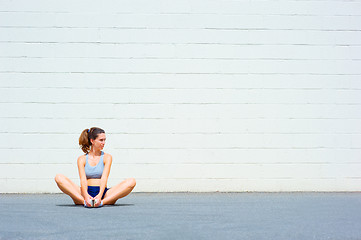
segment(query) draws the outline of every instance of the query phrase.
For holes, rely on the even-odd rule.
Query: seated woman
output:
[[[109,189],[107,188],[107,184],[112,162],[112,156],[109,154],[102,151],[106,142],[105,130],[94,127],[89,129],[85,129],[81,134],[79,138],[79,144],[85,154],[80,156],[77,161],[78,170],[79,174],[81,187],[77,185],[67,177],[61,174],[56,175],[55,180],[60,190],[71,197],[75,204],[87,207],[100,207],[104,205],[113,205],[117,200],[126,196],[132,191],[136,184],[135,178],[130,178]]]

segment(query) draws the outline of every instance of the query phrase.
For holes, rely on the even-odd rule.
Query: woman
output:
[[[94,127],[89,129],[85,129],[81,134],[79,138],[79,144],[85,154],[79,157],[77,161],[81,187],[78,186],[68,178],[66,176],[59,174],[56,175],[55,180],[60,190],[71,197],[75,204],[87,207],[100,207],[104,205],[113,205],[119,199],[128,195],[132,191],[136,184],[135,178],[130,178],[111,188],[107,189],[107,183],[112,161],[112,156],[102,151],[106,142],[105,130]]]

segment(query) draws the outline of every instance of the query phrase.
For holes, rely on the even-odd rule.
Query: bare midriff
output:
[[[101,185],[100,182],[101,184],[101,179],[87,179],[87,185],[90,186],[100,186]]]

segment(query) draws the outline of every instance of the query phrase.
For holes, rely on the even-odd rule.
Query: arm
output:
[[[105,188],[107,185],[107,183],[111,167],[112,161],[112,157],[110,154],[106,154],[104,157],[104,168],[102,176],[100,182],[100,191],[96,197],[94,198],[98,200],[98,203],[94,206],[97,206],[101,204],[101,198],[104,192]]]
[[[85,201],[88,206],[91,206],[89,202],[91,201],[89,200],[93,198],[88,194],[87,189],[88,188],[87,184],[87,180],[85,172],[85,161],[86,161],[84,156],[80,156],[77,161],[79,175],[80,179],[81,189],[81,195],[83,196]]]

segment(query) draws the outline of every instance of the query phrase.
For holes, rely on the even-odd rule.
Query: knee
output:
[[[128,177],[127,182],[129,188],[134,188],[136,185],[136,180],[133,178],[129,178]]]
[[[56,183],[61,183],[63,181],[64,177],[65,176],[61,174],[57,174],[54,179]]]

